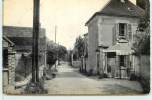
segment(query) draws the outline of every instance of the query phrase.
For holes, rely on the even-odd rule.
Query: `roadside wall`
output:
[[[140,76],[147,80],[150,80],[150,56],[148,55],[142,55],[140,56],[135,56],[134,59],[135,57],[134,62],[134,66],[135,72],[137,76]]]

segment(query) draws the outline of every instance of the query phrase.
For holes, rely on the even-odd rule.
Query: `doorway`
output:
[[[124,79],[129,77],[128,76],[127,70],[128,66],[127,67],[128,63],[128,58],[127,60],[128,57],[124,55],[120,55],[119,58],[119,66],[120,74],[120,78]]]

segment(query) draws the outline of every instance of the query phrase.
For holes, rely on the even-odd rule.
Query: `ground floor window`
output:
[[[120,55],[120,66],[126,67],[125,66],[125,56],[124,55]]]

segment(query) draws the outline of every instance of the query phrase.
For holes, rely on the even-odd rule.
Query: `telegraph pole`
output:
[[[56,39],[57,35],[56,37],[57,33],[57,26],[55,26],[55,45],[56,43]],[[57,66],[55,61],[55,63],[55,71]],[[55,55],[56,57],[57,59],[57,54]]]
[[[32,81],[33,83],[38,82],[39,82],[39,75],[38,60],[38,46],[39,32],[39,16],[40,4],[40,0],[34,0],[33,5],[34,9],[33,7],[33,37],[32,52]]]

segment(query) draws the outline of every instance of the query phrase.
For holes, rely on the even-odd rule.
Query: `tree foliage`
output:
[[[66,54],[67,54],[67,50],[66,47],[65,47],[61,45],[59,45],[53,42],[54,41],[49,41],[47,44],[47,64],[51,64],[49,65],[55,64],[55,63],[57,59],[57,58],[61,60],[63,60],[64,59]]]
[[[139,23],[137,34],[135,36],[135,44],[134,42],[133,46],[137,54],[150,54],[150,7],[149,0],[137,0],[137,5],[144,9],[145,11],[145,15],[144,17],[140,19],[140,25]]]
[[[84,38],[83,38],[80,36],[76,38],[76,41],[74,47],[74,58],[80,59],[79,58],[83,56],[85,55],[83,55],[84,53],[85,45]]]

